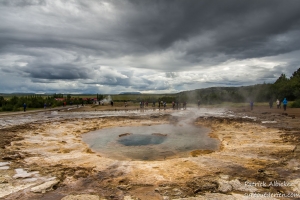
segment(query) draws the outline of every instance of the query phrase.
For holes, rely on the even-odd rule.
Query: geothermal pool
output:
[[[208,136],[210,129],[203,127],[196,126],[185,123],[176,125],[172,124],[154,125],[130,127],[123,127],[107,128],[87,133],[83,135],[83,141],[86,142],[93,151],[100,153],[101,156],[119,160],[162,160],[170,158],[186,157],[190,156],[191,151],[200,149],[203,150],[216,150],[219,145],[219,141]]]

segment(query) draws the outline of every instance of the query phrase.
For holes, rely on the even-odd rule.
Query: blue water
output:
[[[167,138],[166,136],[152,135],[134,134],[128,136],[124,136],[118,139],[118,142],[126,146],[135,146],[152,145],[157,145],[163,143]]]
[[[165,124],[161,125],[144,126],[130,127],[123,127],[107,128],[87,133],[83,135],[83,141],[87,143],[93,151],[99,152],[101,156],[107,157],[120,160],[162,160],[170,158],[182,157],[186,157],[190,156],[190,152],[197,149],[208,150],[214,150],[218,148],[219,142],[217,139],[211,138],[207,135],[210,131],[208,128],[200,127],[189,124],[174,125],[170,124]],[[124,136],[119,137],[122,134],[127,134]]]

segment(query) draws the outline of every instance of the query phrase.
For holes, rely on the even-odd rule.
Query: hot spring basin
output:
[[[122,127],[106,128],[88,133],[83,135],[83,141],[87,143],[92,150],[100,153],[102,156],[119,160],[163,160],[167,158],[186,157],[190,156],[190,152],[197,149],[208,150],[213,150],[217,149],[219,145],[219,141],[207,135],[211,131],[207,128],[194,126],[189,124],[178,125],[165,124],[161,125],[144,126],[132,127]]]

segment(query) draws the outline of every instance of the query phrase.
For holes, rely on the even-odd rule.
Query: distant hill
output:
[[[120,95],[131,95],[142,94],[140,92],[121,92]]]
[[[16,95],[34,95],[36,93],[11,93],[9,94]]]
[[[196,102],[199,100],[202,104],[216,104],[224,102],[248,102],[252,101],[259,102],[268,102],[270,99],[275,100],[276,96],[272,89],[272,84],[258,84],[250,86],[232,87],[215,87],[185,91],[176,94],[177,98],[179,98],[179,101]]]

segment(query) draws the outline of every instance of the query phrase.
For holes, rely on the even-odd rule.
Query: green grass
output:
[[[134,101],[136,102],[141,100],[144,101],[148,101],[152,106],[152,99],[153,99],[157,100],[158,98],[167,97],[175,97],[178,95],[174,94],[113,94],[109,95],[107,94],[102,95],[106,98],[106,97],[110,96],[114,102],[119,101],[119,102],[128,101]],[[205,104],[201,104],[201,106],[216,107],[243,107],[250,106],[249,102],[242,103],[224,102],[220,104],[215,104],[209,105]],[[97,94],[71,94],[71,98],[93,98],[97,97]],[[2,95],[5,99],[9,100],[14,96],[20,97],[29,96],[33,96],[30,94],[0,94],[1,97]],[[268,102],[254,102],[254,106],[269,106]],[[188,102],[188,106],[192,106],[190,107],[196,106],[197,102]],[[52,95],[40,94],[36,95],[45,98]],[[288,107],[291,107],[293,103],[294,102],[290,101],[289,100]],[[273,106],[276,106],[276,103],[274,102]],[[64,98],[68,95],[64,94]],[[169,102],[168,107],[170,104]]]

